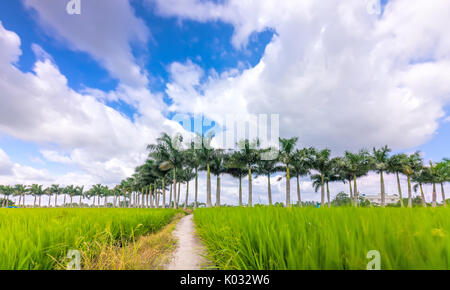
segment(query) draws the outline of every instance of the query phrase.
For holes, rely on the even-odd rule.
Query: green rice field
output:
[[[328,209],[259,207],[260,208],[226,208],[200,209],[194,212],[194,218],[199,235],[207,247],[210,258],[218,269],[243,269],[247,270],[274,269],[346,269],[365,270],[372,257],[367,254],[373,250],[380,252],[380,269],[450,269],[450,208],[332,208]]]
[[[72,249],[81,251],[89,249],[89,255],[95,255],[90,244],[94,242],[103,244],[108,243],[119,243],[132,240],[136,237],[143,234],[157,231],[170,222],[178,211],[165,209],[30,209],[1,209],[0,214],[0,269],[5,270],[23,269],[42,270],[63,268],[67,251]]]

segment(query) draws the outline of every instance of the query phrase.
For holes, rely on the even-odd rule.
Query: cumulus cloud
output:
[[[210,1],[185,0],[180,2],[152,0],[161,15],[201,21],[220,21],[231,23],[235,28],[233,42],[237,48],[245,46],[250,35],[270,28],[276,32],[259,63],[237,75],[208,75],[202,83],[189,86],[178,81],[177,75],[183,75],[183,80],[196,79],[199,70],[191,70],[195,64],[187,62],[185,68],[172,71],[174,81],[167,86],[167,93],[175,102],[173,107],[190,111],[201,110],[212,118],[228,113],[280,113],[280,136],[299,136],[302,144],[307,146],[330,147],[338,152],[386,144],[396,149],[412,148],[429,140],[437,130],[440,118],[444,116],[443,107],[450,102],[450,39],[442,27],[450,26],[450,2],[443,0],[437,1],[432,5],[419,1],[398,0],[389,2],[381,15],[369,14],[364,1],[284,1],[277,3],[270,1],[229,1],[218,3]]]
[[[0,176],[8,176],[12,174],[12,170],[13,164],[9,158],[9,157],[1,148],[0,151]]]
[[[89,174],[91,181],[107,183],[117,183],[123,178],[132,174],[135,167],[146,159],[146,145],[154,141],[161,130],[170,132],[180,126],[162,117],[162,113],[145,115],[135,118],[134,122],[121,113],[107,106],[92,95],[77,93],[68,87],[66,78],[50,59],[44,58],[37,61],[32,72],[22,73],[14,64],[21,53],[20,46],[20,39],[14,32],[8,31],[0,23],[0,89],[1,93],[0,98],[0,130],[15,138],[36,143],[43,147],[41,153],[47,161],[76,165],[82,173]],[[23,168],[17,176],[19,180],[26,180],[26,176],[44,177],[50,175],[27,168]]]
[[[67,44],[72,50],[87,52],[103,65],[112,75],[128,86],[146,86],[148,82],[146,75],[137,64],[133,55],[130,42],[141,46],[147,42],[150,36],[150,32],[143,21],[135,16],[133,9],[128,1],[110,1],[106,0],[82,1],[82,13],[78,15],[67,15],[66,10],[67,1],[53,0],[42,1],[36,0],[24,0],[24,6],[37,12],[38,21],[46,30],[48,34]]]

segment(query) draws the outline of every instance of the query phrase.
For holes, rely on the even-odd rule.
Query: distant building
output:
[[[368,195],[362,194],[363,198],[367,200],[372,204],[381,205],[381,194],[375,195]],[[397,194],[391,195],[386,194],[385,197],[385,204],[395,204],[400,200],[398,195]]]

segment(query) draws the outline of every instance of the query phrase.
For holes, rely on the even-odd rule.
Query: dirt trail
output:
[[[177,247],[174,253],[173,258],[171,262],[167,267],[168,270],[199,270],[206,264],[206,260],[202,256],[206,251],[204,247],[201,243],[198,238],[195,234],[195,229],[193,219],[193,215],[191,214],[182,218],[179,222],[173,234],[177,238],[178,242]]]

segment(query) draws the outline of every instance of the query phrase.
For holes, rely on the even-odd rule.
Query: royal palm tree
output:
[[[243,206],[242,189],[242,178],[244,178],[248,173],[247,166],[245,162],[244,162],[240,152],[233,152],[227,162],[227,173],[236,178],[238,178],[239,182],[239,206]]]
[[[365,176],[369,172],[371,164],[369,152],[363,149],[356,153],[352,153],[347,151],[345,152],[344,161],[346,169],[353,177],[353,205],[357,207],[357,203],[359,195],[357,184],[357,177]]]
[[[412,181],[416,183],[413,187],[415,193],[419,189],[420,189],[421,199],[423,207],[427,206],[424,192],[423,188],[423,184],[425,184],[429,182],[431,173],[429,168],[427,167],[423,167],[420,169],[416,169],[412,176]]]
[[[183,138],[180,134],[176,134],[172,139],[168,134],[164,133],[157,140],[157,145],[148,145],[147,149],[150,150],[150,155],[148,155],[158,161],[161,161],[160,168],[162,170],[168,170],[172,169],[173,173],[173,183],[175,192],[176,194],[177,176],[177,171],[182,170],[183,162],[184,160],[182,152],[182,146]],[[177,206],[177,203],[174,204]]]
[[[391,152],[391,150],[387,145],[379,149],[373,148],[372,163],[373,161],[373,168],[380,176],[380,185],[381,207],[385,207],[386,202],[385,201],[385,191],[384,172],[388,171],[389,167],[389,152]]]
[[[312,161],[312,165],[313,169],[314,169],[320,173],[321,179],[321,206],[324,207],[325,205],[325,182],[326,182],[325,178],[326,176],[331,174],[332,167],[333,165],[330,158],[331,153],[331,149],[323,149],[323,150],[315,152],[314,151],[314,156]]]
[[[268,149],[263,149],[259,150],[259,155],[260,157],[257,159],[256,165],[255,172],[257,176],[263,176],[267,177],[268,197],[269,205],[273,205],[272,200],[271,184],[270,179],[272,174],[279,172],[285,169],[280,166],[278,166],[279,161],[278,158],[271,159],[267,160],[264,159],[266,158],[261,158],[261,155],[262,155],[268,152],[274,152],[275,148],[266,148]]]
[[[302,204],[301,193],[300,187],[300,183],[299,179],[300,177],[308,175],[313,166],[313,156],[315,152],[315,148],[304,148],[300,150],[297,149],[294,153],[291,165],[292,167],[291,171],[293,175],[296,176],[297,188],[297,192],[298,204],[301,208]]]
[[[75,191],[75,195],[78,196],[79,196],[79,206],[81,209],[82,205],[82,199],[84,196],[84,186],[76,186],[74,190]]]
[[[25,194],[27,191],[26,187],[24,185],[18,184],[14,186],[14,194],[18,196],[19,196],[19,200],[18,205],[19,207],[21,204],[21,200],[22,202],[22,206],[25,207]],[[23,198],[23,202],[22,200]]]
[[[8,208],[9,206],[9,197],[14,194],[14,188],[8,185],[4,186],[2,186],[1,191],[2,189],[3,195],[4,195],[6,200],[5,207]]]
[[[407,164],[408,162],[408,156],[405,154],[396,154],[392,156],[391,156],[388,161],[388,167],[387,172],[392,173],[394,173],[396,176],[398,191],[400,202],[401,207],[404,207],[403,200],[402,191],[400,181],[399,174],[403,172],[403,170]]]
[[[215,176],[216,174],[216,201],[215,206],[220,207],[221,182],[221,175],[226,172],[227,169],[226,164],[227,155],[225,154],[224,150],[220,149],[216,149],[214,152],[213,157],[211,164],[211,171]]]
[[[190,146],[187,151],[186,149],[185,156],[185,163],[188,167],[193,169],[194,171],[195,177],[194,194],[194,209],[198,209],[198,172],[202,163],[202,160],[201,160],[197,150],[195,147],[195,141],[191,142]],[[201,144],[201,140],[199,143]]]
[[[423,165],[422,163],[422,159],[420,156],[420,152],[418,151],[413,154],[409,155],[406,163],[403,168],[403,174],[407,176],[408,190],[408,207],[411,208],[412,206],[412,192],[411,179],[413,175],[414,174],[422,169]]]
[[[450,159],[444,159],[444,160],[436,165],[436,167],[437,179],[440,184],[441,188],[441,193],[444,207],[447,207],[447,205],[444,188],[444,183],[450,181]]]
[[[195,140],[195,144],[196,154],[202,165],[201,169],[206,171],[207,184],[206,197],[206,207],[212,207],[211,188],[211,173],[210,168],[214,153],[214,149],[211,145],[212,139],[212,134],[206,137],[201,135],[197,135]],[[173,190],[176,191],[175,187]]]
[[[291,203],[290,202],[290,166],[292,163],[294,156],[294,152],[295,146],[299,138],[295,137],[294,138],[286,139],[279,138],[280,145],[280,149],[279,160],[284,164],[286,171],[286,207],[289,207]]]
[[[249,141],[247,138],[238,142],[238,146],[240,154],[242,160],[246,165],[248,172],[248,206],[251,207],[253,206],[252,197],[252,172],[253,168],[257,161],[259,156],[258,149],[260,144],[259,140]]]

